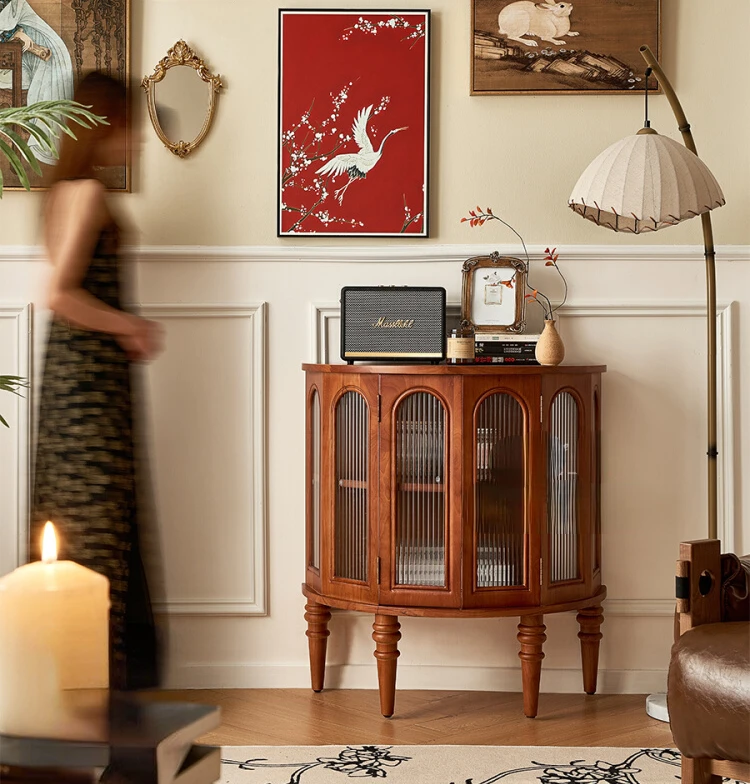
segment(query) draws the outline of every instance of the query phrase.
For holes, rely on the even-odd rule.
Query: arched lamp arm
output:
[[[717,346],[716,327],[716,298],[715,253],[710,210],[701,214],[704,243],[704,253],[706,261],[708,340],[708,434],[708,537],[712,539],[717,538],[718,525],[717,480],[717,384],[716,361]],[[646,44],[640,48],[641,54],[662,88],[669,102],[674,114],[685,145],[692,152],[697,155],[697,151],[688,120],[674,90],[650,48]]]

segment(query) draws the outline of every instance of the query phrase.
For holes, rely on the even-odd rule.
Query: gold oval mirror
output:
[[[186,157],[201,143],[209,131],[215,112],[216,96],[222,85],[220,76],[211,74],[204,63],[184,41],[180,40],[168,51],[167,56],[158,63],[153,74],[143,79],[142,86],[146,92],[150,119],[158,137],[170,151],[181,158]]]

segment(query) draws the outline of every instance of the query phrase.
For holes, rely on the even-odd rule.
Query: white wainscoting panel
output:
[[[156,597],[155,607],[172,615],[211,616],[245,616],[266,614],[266,305],[199,305],[145,305],[142,313],[165,324],[167,351],[149,367],[149,387],[152,415],[150,424],[152,463],[165,569],[166,596]]]
[[[26,560],[31,471],[30,462],[30,390],[25,390],[21,396],[0,392],[0,412],[9,424],[9,430],[0,424],[0,575],[11,571]],[[0,375],[13,375],[30,378],[32,347],[32,308],[30,304],[12,305],[2,304],[0,308]]]

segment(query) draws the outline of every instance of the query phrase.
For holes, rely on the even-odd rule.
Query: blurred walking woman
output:
[[[119,230],[107,202],[104,186],[96,176],[101,167],[123,165],[127,151],[125,86],[111,78],[94,72],[83,79],[73,97],[109,122],[87,130],[75,128],[78,142],[64,135],[53,181],[44,206],[44,241],[52,272],[47,304],[52,312],[40,398],[31,546],[38,549],[43,522],[51,519],[59,531],[60,558],[73,560],[105,575],[111,581],[110,686],[116,690],[157,686],[158,676],[155,633],[138,535],[136,469],[131,363],[155,356],[159,335],[156,324],[124,311],[121,298],[122,265],[118,254]]]

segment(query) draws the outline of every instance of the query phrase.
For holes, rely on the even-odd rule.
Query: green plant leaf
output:
[[[4,141],[0,138],[0,152],[2,152],[8,160],[13,170],[19,178],[24,188],[28,190],[30,189],[30,183],[26,172],[18,156],[12,148]]]
[[[43,174],[39,163],[25,140],[15,132],[9,129],[5,129],[1,132],[13,142],[36,174],[40,176]]]
[[[10,140],[10,144],[0,139],[0,154],[5,156],[24,187],[30,190],[30,182],[24,166],[28,166],[37,174],[41,174],[41,168],[28,143],[18,133],[26,132],[35,139],[45,151],[55,156],[57,152],[54,142],[63,132],[76,141],[77,137],[69,125],[74,124],[84,128],[90,128],[98,124],[109,125],[105,117],[97,115],[90,111],[91,107],[69,100],[40,101],[25,107],[10,107],[0,110],[0,137]],[[2,197],[3,179],[0,172],[0,198]],[[13,131],[9,126],[16,126]]]
[[[30,123],[24,126],[20,126],[30,134],[36,138],[44,150],[52,154],[56,155],[57,151],[50,135],[40,129],[37,125]]]

